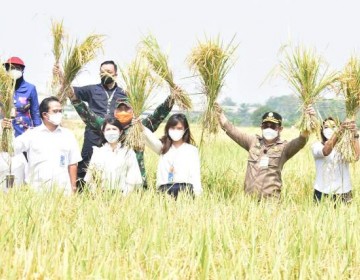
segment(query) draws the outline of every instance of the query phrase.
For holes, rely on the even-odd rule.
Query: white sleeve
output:
[[[312,145],[312,151],[314,158],[323,158],[325,157],[323,153],[323,150],[324,146],[321,142],[317,142]]]
[[[144,128],[143,132],[145,140],[145,144],[156,153],[160,155],[163,145],[161,141],[147,128],[144,126],[142,127]]]
[[[14,151],[15,154],[19,154],[23,152],[27,152],[28,151],[30,146],[30,142],[31,136],[33,131],[30,129],[25,132],[17,137],[13,139]]]
[[[200,163],[200,159],[198,150],[195,146],[189,158],[189,159],[192,164],[191,175],[191,182],[193,186],[193,188],[194,194],[198,196],[199,195],[202,193],[201,178]]]
[[[128,151],[125,158],[127,167],[126,177],[125,184],[125,190],[123,190],[124,194],[126,194],[130,192],[135,189],[137,188],[135,187],[141,186],[143,182],[139,166],[137,161],[135,152],[132,150],[128,150]]]
[[[69,165],[75,164],[81,161],[82,159],[80,151],[79,146],[74,135],[73,136],[72,132],[69,132],[69,144],[70,148],[69,155]]]
[[[97,167],[95,166],[97,165],[100,151],[100,148],[93,146],[93,151],[92,156],[90,160],[89,164],[86,170],[86,174],[84,178],[84,181],[88,182],[86,183],[90,183],[93,181],[93,177],[92,170]]]

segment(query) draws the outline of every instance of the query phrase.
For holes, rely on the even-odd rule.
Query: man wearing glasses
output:
[[[228,121],[221,108],[217,104],[218,118],[221,126],[228,136],[243,148],[249,152],[247,168],[245,178],[245,184],[244,188],[246,193],[256,195],[260,199],[266,197],[275,197],[279,198],[281,190],[282,184],[281,172],[286,161],[292,157],[305,146],[309,136],[308,132],[301,132],[298,137],[289,142],[280,139],[280,134],[283,128],[281,115],[275,112],[268,112],[263,115],[261,125],[262,135],[250,135],[240,130]],[[311,105],[306,111],[307,114],[314,115],[315,113]]]
[[[32,189],[38,191],[45,190],[45,191],[57,188],[67,194],[76,192],[77,165],[81,158],[80,150],[74,135],[71,131],[61,126],[62,116],[62,108],[59,100],[55,97],[48,97],[42,101],[39,108],[42,121],[41,125],[27,131],[21,135],[14,139],[14,149],[16,154],[23,152],[27,152],[28,156],[28,169],[26,181]],[[5,118],[2,122],[3,129],[11,129],[11,120]]]

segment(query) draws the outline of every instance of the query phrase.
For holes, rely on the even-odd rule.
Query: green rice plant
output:
[[[151,70],[148,64],[141,56],[137,56],[126,68],[122,68],[121,72],[124,83],[124,88],[128,98],[128,100],[133,110],[134,116],[133,123],[126,138],[125,144],[129,147],[135,150],[139,151],[144,150],[144,146],[145,144],[142,131],[143,131],[142,125],[139,118],[143,112],[147,109],[149,98],[153,90],[157,83],[151,74]]]
[[[358,57],[352,56],[349,60],[340,76],[340,88],[345,100],[346,116],[348,121],[355,121],[355,119],[360,107],[360,60]],[[344,161],[349,162],[354,162],[356,159],[356,154],[354,144],[354,132],[347,128],[344,128],[342,132],[338,137],[339,137],[338,141],[336,145],[338,150],[341,154]]]
[[[181,195],[177,201],[155,191],[155,183],[151,180],[147,191],[135,192],[125,197],[120,193],[101,191],[70,196],[65,196],[58,192],[36,193],[27,187],[15,188],[7,193],[0,193],[0,247],[0,278],[5,279],[230,279],[357,279],[360,274],[360,237],[359,208],[360,198],[357,187],[360,183],[359,162],[350,171],[353,185],[354,199],[350,205],[339,204],[335,207],[330,198],[318,204],[312,201],[315,167],[310,145],[316,138],[312,135],[307,146],[286,163],[283,170],[283,180],[282,197],[280,201],[263,200],[259,202],[243,192],[243,184],[247,161],[247,152],[231,140],[224,132],[220,131],[214,142],[204,142],[207,153],[201,158],[203,195],[194,199]],[[150,178],[155,177],[158,156],[151,151],[145,150],[145,164]],[[283,141],[298,137],[298,130],[285,128],[281,134]],[[69,124],[78,135],[83,135],[80,120]],[[201,138],[201,125],[191,124],[196,140]],[[259,132],[260,128],[243,128],[244,132],[254,134]],[[161,136],[162,126],[156,133]]]
[[[191,68],[196,74],[200,76],[202,87],[202,91],[205,95],[207,100],[206,108],[202,117],[203,134],[206,132],[213,134],[219,133],[219,125],[214,107],[215,102],[219,95],[224,84],[226,76],[234,63],[233,58],[237,45],[233,44],[234,39],[231,40],[229,44],[225,45],[219,37],[215,39],[208,39],[204,42],[199,42],[197,46],[192,50],[188,58],[188,62]],[[201,138],[201,146],[203,142],[203,135]]]
[[[314,49],[305,48],[304,46],[299,46],[295,47],[291,46],[286,46],[281,49],[280,53],[282,56],[278,69],[280,71],[280,75],[287,81],[288,81],[292,89],[299,97],[302,103],[302,114],[297,125],[301,131],[306,131],[310,133],[318,132],[320,128],[320,123],[317,117],[306,113],[306,108],[310,105],[314,105],[319,99],[322,92],[333,85],[338,80],[338,72],[330,71],[328,66],[325,62],[322,57],[317,54]]]
[[[53,47],[52,51],[54,56],[55,64],[55,65],[59,65],[60,59],[62,55],[64,44],[63,39],[64,41],[65,34],[62,20],[61,22],[52,21],[52,28],[51,28],[53,39]],[[57,94],[60,89],[61,83],[61,78],[58,73],[57,75],[53,74],[52,82],[51,84],[52,92]]]
[[[156,39],[153,35],[149,35],[142,40],[141,45],[140,54],[147,59],[148,62],[154,72],[169,85],[172,93],[171,95],[177,104],[181,109],[190,110],[192,107],[192,103],[190,98],[186,92],[181,88],[175,84],[172,71],[169,66],[168,61],[168,55],[161,51],[161,49]]]
[[[87,37],[84,41],[80,43],[76,42],[71,46],[67,50],[67,54],[64,60],[63,65],[64,73],[63,73],[61,90],[59,92],[57,96],[62,104],[66,99],[67,93],[73,81],[81,71],[86,64],[93,60],[96,56],[99,50],[102,50],[103,44],[103,40],[104,36],[97,34],[92,34]]]

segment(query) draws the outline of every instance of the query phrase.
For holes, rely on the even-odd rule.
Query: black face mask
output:
[[[101,79],[101,83],[104,85],[108,85],[114,82],[114,79],[112,77],[108,76],[102,76]]]

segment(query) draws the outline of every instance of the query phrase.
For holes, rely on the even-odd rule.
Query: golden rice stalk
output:
[[[68,48],[66,57],[63,63],[63,69],[64,69],[62,89],[57,96],[62,104],[66,99],[66,92],[70,86],[73,81],[80,72],[85,65],[95,58],[99,50],[101,50],[103,46],[103,35],[94,34],[89,36],[80,44],[76,42],[73,46]]]
[[[142,130],[142,125],[139,119],[141,115],[147,108],[148,101],[151,94],[156,84],[151,74],[151,70],[148,64],[139,56],[134,61],[129,64],[127,68],[121,69],[122,79],[123,77],[125,91],[127,94],[128,100],[133,110],[134,116],[133,125],[129,129],[129,131],[125,141],[125,145],[135,150],[139,151],[144,150],[144,142]]]
[[[188,110],[192,108],[192,103],[190,98],[186,92],[175,84],[172,72],[168,64],[168,55],[162,52],[160,47],[156,39],[153,35],[149,35],[141,41],[141,45],[140,54],[146,58],[153,71],[161,78],[167,82],[170,87],[171,91],[171,95],[174,99],[178,106],[183,109]]]
[[[53,39],[53,49],[52,51],[54,56],[55,62],[55,64],[58,64],[60,60],[63,50],[63,40],[65,36],[63,25],[63,21],[59,22],[53,21],[52,24],[52,28],[51,28]],[[53,75],[51,86],[52,90],[53,93],[57,93],[60,89],[61,85],[59,84],[61,83],[59,75]]]
[[[226,47],[219,37],[215,39],[208,39],[204,42],[199,42],[197,46],[192,51],[188,59],[189,66],[194,72],[200,76],[203,92],[207,99],[207,105],[202,118],[202,125],[203,129],[201,139],[202,144],[204,131],[205,132],[216,134],[219,130],[219,125],[214,108],[214,104],[221,91],[222,87],[224,84],[225,78],[234,63],[233,58],[234,53],[237,47],[233,45],[234,37]]]
[[[4,117],[10,119],[14,113],[13,98],[15,87],[15,81],[9,74],[3,66],[2,67],[3,63],[1,63],[0,70],[0,102],[2,106]],[[3,129],[2,137],[1,141],[2,141],[0,148],[2,152],[7,152],[11,157],[13,154],[13,144],[12,146],[13,138],[13,133],[12,129],[5,128],[7,129]]]
[[[347,119],[351,120],[355,120],[360,107],[360,59],[354,56],[352,56],[349,60],[344,69],[339,79],[341,92],[344,95]],[[336,146],[342,157],[343,161],[348,162],[354,162],[356,158],[355,148],[353,144],[354,134],[352,131],[345,127],[343,133],[339,135],[339,138]]]
[[[279,66],[280,74],[283,78],[289,82],[292,89],[299,97],[303,105],[301,118],[298,123],[299,131],[317,132],[320,128],[320,122],[316,116],[311,116],[305,113],[305,109],[310,105],[314,104],[320,97],[320,94],[327,88],[333,85],[333,83],[337,81],[339,75],[335,72],[330,72],[328,67],[322,58],[322,57],[317,54],[314,49],[308,49],[302,46],[293,47],[289,46],[282,49],[281,53],[283,57],[280,62]]]

